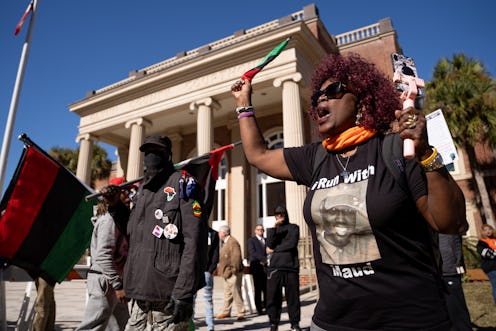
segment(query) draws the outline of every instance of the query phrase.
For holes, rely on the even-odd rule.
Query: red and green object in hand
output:
[[[288,43],[291,38],[292,37],[289,37],[286,39],[278,45],[262,59],[260,63],[255,67],[247,71],[243,74],[241,78],[244,80],[247,80],[251,81],[257,73],[259,73],[266,65],[272,61],[281,53]]]

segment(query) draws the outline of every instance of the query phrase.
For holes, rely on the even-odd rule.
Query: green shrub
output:
[[[465,267],[468,269],[480,268],[480,256],[477,250],[477,246],[478,238],[474,236],[464,236],[462,239],[462,250],[464,258],[465,263]]]

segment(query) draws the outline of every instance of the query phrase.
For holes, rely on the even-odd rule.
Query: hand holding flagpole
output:
[[[417,77],[415,65],[413,59],[400,54],[393,53],[392,55],[394,75],[393,76],[393,82],[396,83],[398,90],[402,91],[401,98],[403,101],[403,109],[411,108],[415,108],[415,102],[417,98],[421,96],[419,89],[424,87],[425,85],[423,80]],[[403,157],[410,159],[415,157],[415,147],[412,139],[404,139],[403,144]],[[408,123],[414,127],[417,120],[417,114],[409,114]],[[421,108],[420,103],[419,104],[419,108]]]
[[[403,109],[406,109],[410,107],[415,107],[415,100],[418,94],[418,88],[422,88],[425,86],[423,80],[417,77],[406,75],[399,72],[395,72],[393,78],[393,82],[400,82],[404,84],[408,85],[408,91],[403,91],[401,97],[403,101]],[[414,143],[412,139],[405,139],[403,142],[403,156],[410,159],[415,156],[415,150]]]

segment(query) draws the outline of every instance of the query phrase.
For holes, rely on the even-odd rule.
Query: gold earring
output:
[[[360,109],[357,113],[356,118],[355,124],[358,126],[361,124],[362,118],[363,117],[362,112]]]

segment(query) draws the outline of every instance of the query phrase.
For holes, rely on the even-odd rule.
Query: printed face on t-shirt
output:
[[[356,224],[357,210],[351,206],[341,205],[335,206],[328,208],[325,199],[321,206],[321,214],[326,221],[323,225],[323,237],[333,245],[337,247],[343,247],[350,243],[351,237],[356,232]]]
[[[316,228],[317,237],[320,247],[323,263],[334,265],[366,263],[381,258],[380,252],[368,218],[366,203],[366,194],[368,179],[350,184],[340,184],[336,186],[315,191],[312,201],[311,208],[312,215]]]

